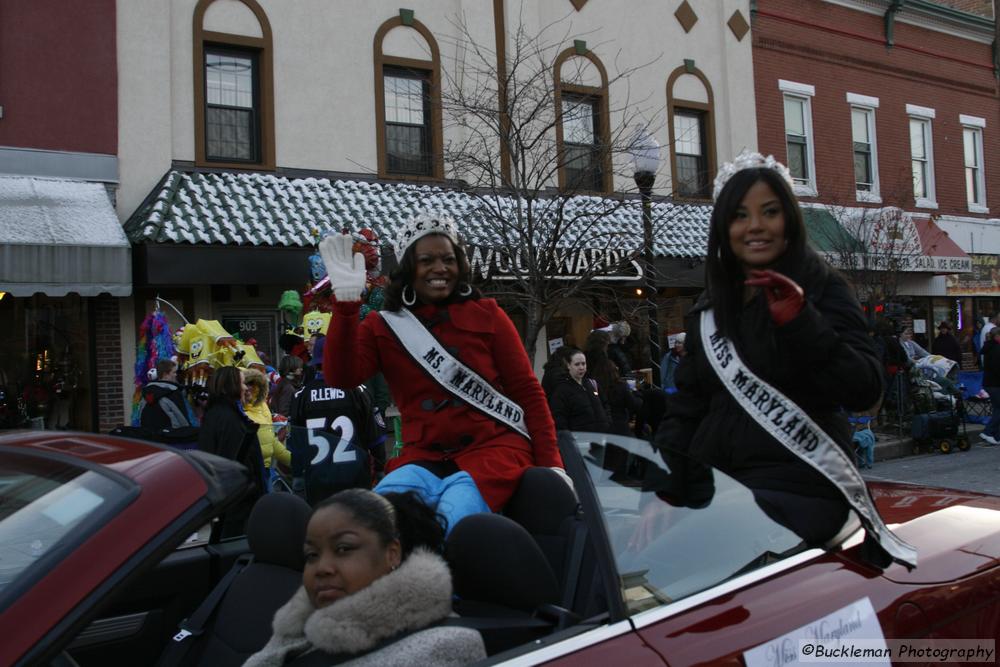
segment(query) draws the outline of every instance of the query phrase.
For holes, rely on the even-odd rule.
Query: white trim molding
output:
[[[872,108],[874,109],[879,108],[879,98],[855,93],[847,92],[846,95],[846,101],[852,105]]]
[[[960,125],[982,128],[986,128],[986,121],[984,118],[961,114],[960,113],[959,118]]]
[[[918,116],[924,118],[934,119],[936,115],[935,109],[911,104],[906,104],[906,114],[913,116]]]
[[[778,82],[779,89],[783,92],[804,96],[811,97],[815,96],[815,85],[799,83],[781,79],[779,79]]]

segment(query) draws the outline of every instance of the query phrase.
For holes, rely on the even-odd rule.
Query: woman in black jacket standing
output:
[[[678,451],[721,470],[750,488],[758,505],[774,520],[794,531],[809,544],[821,544],[840,530],[850,510],[869,500],[852,461],[850,431],[845,410],[861,411],[877,403],[882,393],[882,371],[860,307],[848,283],[807,245],[803,219],[787,169],[770,157],[746,153],[718,171],[705,270],[707,289],[688,316],[686,346],[688,357],[675,373],[678,392],[667,401],[667,412],[654,441],[659,448]]]
[[[209,382],[209,404],[201,423],[197,449],[240,462],[248,468],[253,484],[253,491],[241,506],[228,516],[226,534],[241,534],[242,525],[248,515],[254,501],[265,492],[264,465],[257,435],[258,425],[248,418],[241,406],[246,387],[239,369],[228,366],[215,370]]]
[[[578,349],[566,350],[567,360],[564,373],[560,375],[553,391],[548,398],[554,421],[557,430],[565,430],[595,432],[609,432],[610,428],[609,419],[599,393],[597,383],[586,377],[587,363],[585,354]]]

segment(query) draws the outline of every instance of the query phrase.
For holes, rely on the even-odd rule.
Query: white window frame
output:
[[[927,193],[927,197],[917,197],[914,191],[915,208],[938,209],[938,204],[936,198],[936,184],[934,172],[933,133],[933,121],[936,115],[935,109],[911,104],[906,104],[906,111],[910,121],[920,121],[924,130],[924,144],[927,170],[925,182]],[[913,159],[912,144],[911,145],[911,171]]]
[[[964,135],[966,130],[971,130],[977,133],[979,140],[977,144],[978,184],[981,195],[982,201],[968,201],[968,210],[973,213],[981,213],[986,214],[990,212],[987,205],[984,154],[984,130],[987,122],[984,118],[960,114],[959,121],[962,127],[963,137],[963,172],[965,168],[964,159]],[[963,184],[965,180],[963,173]]]
[[[875,117],[875,111],[879,106],[879,98],[848,92],[846,96],[846,100],[850,106],[852,117],[852,174],[853,172],[853,112],[857,110],[865,113],[866,117],[871,159],[871,191],[856,190],[856,198],[858,202],[883,203],[880,194],[880,184],[878,168],[878,158]]]
[[[806,141],[807,165],[809,172],[809,179],[807,183],[796,183],[793,188],[794,193],[799,196],[808,196],[813,197],[818,196],[817,179],[815,167],[815,136],[813,130],[811,110],[811,100],[815,95],[815,86],[806,84],[779,79],[779,89],[782,93],[782,114],[784,122],[784,98],[792,98],[803,101],[803,119]],[[787,148],[787,128],[782,134]]]

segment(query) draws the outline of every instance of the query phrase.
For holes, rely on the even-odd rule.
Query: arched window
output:
[[[271,169],[275,168],[272,46],[271,29],[265,13],[256,0],[198,0],[193,17],[195,128],[195,160],[197,165],[236,168]]]
[[[714,127],[714,105],[712,89],[705,75],[695,67],[687,64],[674,70],[667,80],[667,106],[673,195],[678,198],[709,199],[716,170],[716,145]]]
[[[377,161],[379,176],[385,178],[443,179],[443,147],[440,90],[440,60],[438,46],[429,30],[409,14],[388,20],[379,27],[374,38],[374,53]]]
[[[584,191],[607,193],[612,190],[612,175],[609,145],[608,80],[606,69],[598,58],[585,48],[573,47],[564,51],[556,58],[554,69],[556,128],[557,149],[559,153],[558,181],[560,190],[567,192]]]

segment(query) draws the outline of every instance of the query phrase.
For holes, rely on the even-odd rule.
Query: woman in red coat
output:
[[[353,387],[377,372],[383,373],[402,418],[402,455],[390,461],[387,475],[375,489],[380,492],[416,490],[449,521],[449,529],[466,514],[501,509],[513,494],[524,471],[533,465],[563,470],[549,407],[513,323],[493,299],[485,298],[469,284],[470,266],[457,237],[456,224],[448,217],[420,215],[402,229],[395,246],[398,264],[386,289],[385,310],[359,321],[360,299],[365,280],[363,257],[353,253],[349,236],[331,235],[319,245],[337,301],[324,352],[323,370],[331,387]]]

